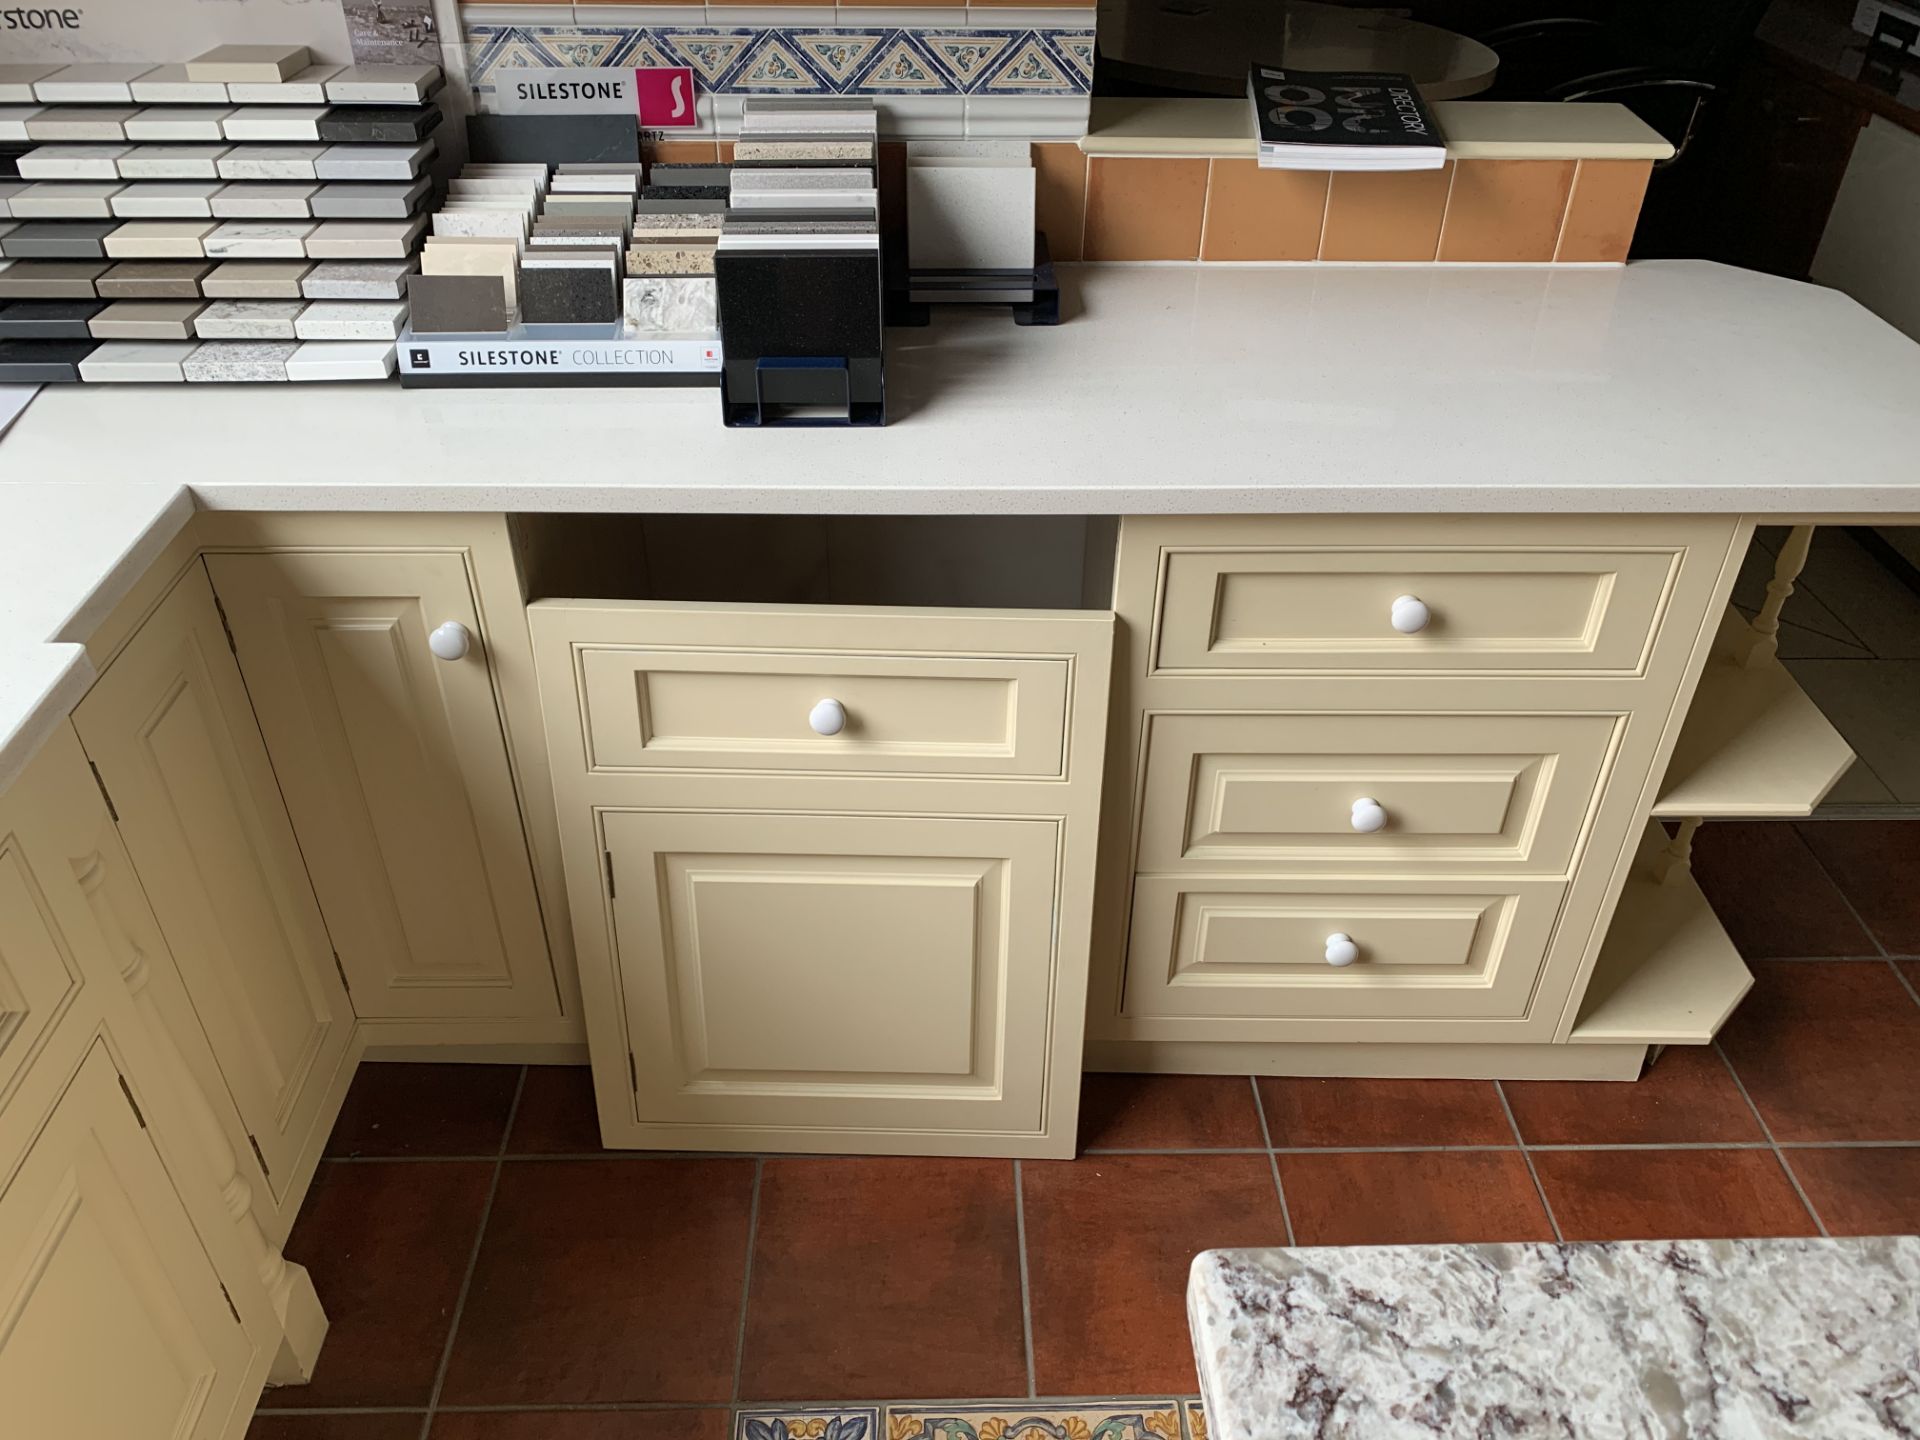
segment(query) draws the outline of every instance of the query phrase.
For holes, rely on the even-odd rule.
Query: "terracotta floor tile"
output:
[[[358,1069],[327,1145],[328,1156],[492,1156],[498,1152],[519,1081],[520,1066],[410,1063],[366,1063]]]
[[[595,1154],[603,1152],[589,1066],[530,1066],[506,1150],[510,1154]]]
[[[1070,1162],[1030,1162],[1022,1166],[1036,1379],[1041,1395],[1194,1393],[1196,1380],[1183,1297],[1192,1256],[1208,1248],[1284,1245],[1285,1229],[1268,1159],[1254,1154],[1207,1156],[1093,1156]]]
[[[1692,873],[1742,956],[1751,959],[1872,955],[1876,952],[1871,939],[1848,909],[1845,901],[1792,825],[1775,822],[1714,822],[1699,829],[1693,849]]]
[[[1756,964],[1756,984],[1721,1034],[1721,1044],[1777,1141],[1920,1140],[1920,1009],[1890,967],[1878,963],[1838,962],[1827,964]]]
[[[1258,1082],[1274,1147],[1339,1147],[1515,1144],[1514,1136],[1492,1081],[1276,1078],[1263,1076]]]
[[[1640,1144],[1761,1141],[1765,1138],[1748,1104],[1718,1053],[1710,1046],[1673,1046],[1636,1082],[1505,1082],[1504,1089],[1523,1138],[1530,1144]]]
[[[1893,954],[1920,954],[1920,819],[1807,822],[1794,828],[1882,945]]]
[[[1833,1235],[1875,1235],[1920,1233],[1920,1149],[1898,1148],[1786,1149],[1786,1158],[1818,1215]]]
[[[504,1167],[442,1394],[448,1405],[715,1401],[730,1399],[755,1166],[749,1160],[624,1159],[508,1162]]]
[[[1277,1158],[1298,1245],[1360,1245],[1552,1240],[1552,1230],[1521,1154],[1516,1151],[1292,1154]]]
[[[1920,992],[1920,960],[1905,960],[1895,962],[1895,967],[1905,980],[1916,992]]]
[[[418,1440],[425,1413],[423,1409],[417,1413],[298,1416],[284,1416],[265,1413],[256,1415],[245,1433],[245,1440]]]
[[[598,1411],[530,1411],[506,1413],[440,1413],[435,1416],[428,1440],[730,1440],[730,1414],[725,1408],[618,1412]]]
[[[1771,1150],[1614,1150],[1533,1152],[1533,1161],[1565,1240],[1740,1238],[1817,1234],[1817,1228]]]
[[[881,1157],[830,1159],[770,1159],[764,1164],[741,1373],[741,1397],[748,1400],[1017,1394],[1026,1389],[1016,1215],[1011,1161]]]
[[[285,1247],[287,1257],[307,1267],[332,1323],[311,1384],[267,1391],[260,1404],[275,1408],[423,1405],[429,1400],[460,1288],[468,1268],[494,1166],[491,1162],[323,1162]]]
[[[1080,1141],[1083,1148],[1152,1149],[1262,1148],[1264,1142],[1250,1082],[1246,1077],[1128,1074],[1087,1074],[1082,1081]]]

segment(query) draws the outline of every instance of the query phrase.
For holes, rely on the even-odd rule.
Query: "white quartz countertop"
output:
[[[1433,1436],[1646,1437],[1911,1437],[1920,1432],[1920,1238],[1771,1240],[1431,1246],[1207,1252],[1193,1262],[1188,1301],[1210,1440],[1432,1440]]]
[[[1839,293],[1696,261],[1612,267],[1063,266],[1063,326],[1018,328],[1002,313],[938,316],[930,329],[889,331],[887,378],[892,424],[882,429],[724,430],[712,390],[405,390],[388,385],[47,387],[0,441],[0,785],[91,678],[71,642],[120,597],[192,509],[905,513],[1757,512],[1774,515],[1920,515],[1920,347]]]

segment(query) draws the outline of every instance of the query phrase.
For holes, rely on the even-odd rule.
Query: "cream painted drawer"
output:
[[[1345,871],[1478,872],[1565,875],[1601,792],[1626,717],[1616,714],[1341,713],[1271,714],[1158,713],[1148,715],[1146,777],[1137,868],[1144,871],[1238,868],[1281,872]]]
[[[1022,653],[1031,616],[933,610],[889,615],[811,607],[757,607],[749,613],[714,607],[627,602],[614,611],[569,604],[565,609],[578,709],[584,720],[588,769],[594,773],[684,769],[1061,779],[1066,771],[1066,729],[1077,663],[1072,653]],[[823,723],[819,707],[830,700],[838,709]]]
[[[1633,675],[1643,671],[1686,548],[1680,545],[1606,546],[1484,543],[1323,543],[1306,533],[1298,545],[1166,546],[1161,551],[1152,673],[1438,673]]]
[[[1174,1017],[1193,1022],[1191,1038],[1304,1039],[1289,1022],[1522,1020],[1527,1014],[1566,886],[1553,881],[1343,882],[1336,888],[1302,879],[1140,877],[1136,880],[1132,929],[1125,976],[1125,1013],[1131,1017]],[[1344,967],[1328,963],[1332,937],[1346,937],[1356,953]]]

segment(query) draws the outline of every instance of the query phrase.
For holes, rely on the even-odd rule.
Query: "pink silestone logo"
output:
[[[647,128],[685,128],[697,125],[693,69],[689,67],[642,67],[635,70],[640,125]]]

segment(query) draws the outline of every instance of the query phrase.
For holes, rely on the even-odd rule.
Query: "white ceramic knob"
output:
[[[469,652],[472,637],[468,628],[459,621],[448,620],[437,627],[428,636],[429,648],[436,657],[445,661],[456,661],[465,657]]]
[[[816,703],[809,713],[808,722],[813,731],[824,736],[836,735],[842,731],[846,722],[846,711],[841,702],[831,698],[824,698]]]
[[[1377,801],[1369,797],[1362,797],[1353,801],[1351,809],[1351,825],[1354,832],[1371,833],[1381,830],[1387,822],[1387,812]]]
[[[1401,595],[1391,603],[1390,622],[1394,630],[1403,634],[1414,634],[1426,629],[1431,617],[1429,607],[1417,597],[1410,595]]]
[[[1359,958],[1359,947],[1345,932],[1335,932],[1327,937],[1325,947],[1325,959],[1328,964],[1336,968],[1343,968],[1354,963]]]

